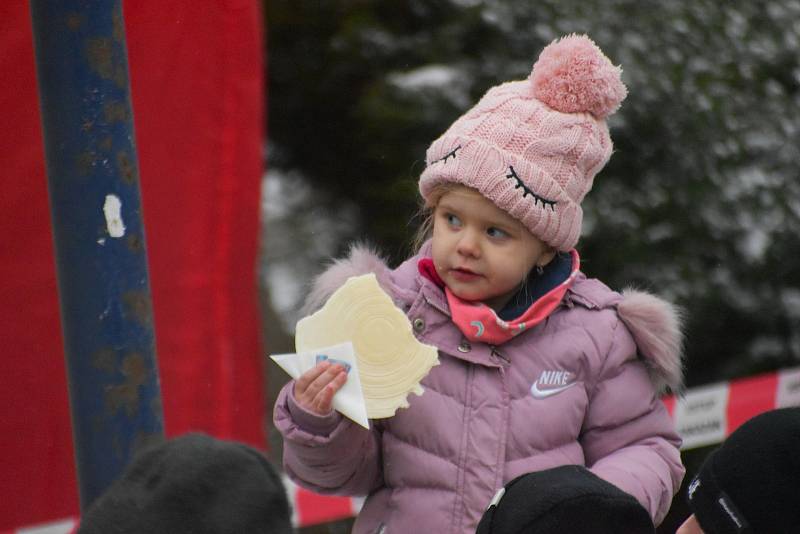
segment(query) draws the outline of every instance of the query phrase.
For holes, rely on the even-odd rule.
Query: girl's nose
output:
[[[457,252],[463,256],[474,257],[480,257],[480,244],[479,237],[475,231],[467,228],[463,230],[457,244]]]

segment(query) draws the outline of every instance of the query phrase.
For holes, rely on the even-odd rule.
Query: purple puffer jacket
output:
[[[664,517],[685,473],[679,455],[680,440],[656,392],[665,385],[678,388],[681,378],[679,318],[670,305],[650,295],[637,292],[615,293],[599,282],[580,275],[559,306],[545,321],[498,347],[467,342],[449,318],[447,300],[440,288],[418,273],[416,256],[392,271],[371,252],[355,247],[349,259],[339,261],[318,279],[309,300],[312,307],[320,304],[349,277],[373,271],[384,289],[413,322],[419,340],[438,346],[440,363],[421,381],[425,391],[421,396],[409,395],[410,406],[389,419],[373,420],[369,432],[336,412],[322,418],[304,410],[292,399],[293,381],[283,388],[275,405],[274,422],[284,438],[284,469],[294,481],[316,492],[368,496],[355,524],[354,533],[406,534],[411,533],[473,533],[483,512],[498,489],[520,474],[567,464],[587,465],[593,472],[636,497],[658,523]]]

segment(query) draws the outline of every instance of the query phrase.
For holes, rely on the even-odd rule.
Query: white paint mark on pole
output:
[[[121,202],[116,195],[106,195],[103,210],[106,221],[108,234],[113,238],[119,238],[125,235],[125,227],[121,215]]]

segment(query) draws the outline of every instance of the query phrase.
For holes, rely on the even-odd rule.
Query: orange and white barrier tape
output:
[[[675,422],[677,430],[683,439],[683,450],[719,443],[744,422],[756,415],[777,408],[791,406],[800,406],[800,367],[727,382],[712,384],[687,390],[682,397],[669,396],[663,399]]]

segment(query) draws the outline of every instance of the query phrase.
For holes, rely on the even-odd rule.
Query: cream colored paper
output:
[[[302,374],[315,366],[321,357],[347,363],[350,367],[347,380],[343,386],[336,394],[333,399],[333,408],[368,430],[369,426],[359,375],[357,359],[351,343],[347,342],[342,344],[311,351],[294,354],[284,354],[269,356],[294,379],[298,378]]]
[[[392,417],[397,409],[408,406],[407,395],[411,392],[422,395],[423,389],[418,382],[439,362],[437,349],[433,346],[420,343],[413,335],[411,324],[405,314],[394,305],[391,299],[380,287],[374,273],[351,278],[331,296],[322,309],[298,322],[296,329],[296,350],[300,353],[351,341],[355,350],[359,375],[368,417],[372,419]]]

